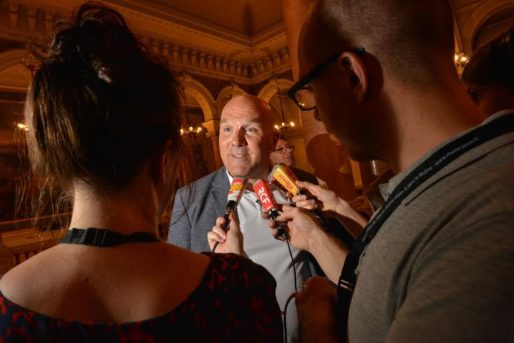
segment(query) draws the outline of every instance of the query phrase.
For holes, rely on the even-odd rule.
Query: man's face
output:
[[[316,101],[315,117],[322,120],[328,132],[334,135],[338,140],[344,144],[352,158],[359,160],[368,160],[370,154],[367,150],[370,142],[368,132],[370,125],[363,105],[356,99],[352,90],[352,84],[350,79],[347,75],[336,62],[326,66],[321,74],[311,81],[308,85],[315,97]],[[304,75],[310,71],[327,57],[321,57],[315,60],[311,60],[304,56],[300,55],[300,75]]]
[[[274,150],[270,153],[270,157],[271,161],[275,164],[282,163],[290,167],[294,165],[295,161],[294,154],[294,146],[289,144],[286,140],[282,139],[278,139]]]
[[[269,165],[267,157],[271,149],[271,126],[269,129],[265,121],[265,115],[260,108],[256,107],[247,98],[240,101],[229,102],[223,110],[221,117],[220,124],[219,145],[221,157],[224,165],[231,176],[244,176],[252,178],[262,178],[267,176]]]
[[[316,106],[314,113],[315,118],[323,121],[328,132],[333,134],[340,139],[344,140],[343,133],[339,128],[341,126],[348,126],[343,122],[346,122],[349,110],[349,102],[346,96],[345,89],[340,87],[341,85],[337,77],[338,69],[334,62],[324,68],[320,75],[319,75],[307,85],[313,94],[316,100]],[[319,65],[323,58],[315,60],[300,56],[300,75],[304,75],[308,73]]]

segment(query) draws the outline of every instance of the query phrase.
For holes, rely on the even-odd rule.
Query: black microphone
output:
[[[244,192],[246,185],[247,180],[243,178],[234,177],[230,186],[229,191],[227,197],[227,204],[225,210],[224,218],[225,222],[221,226],[225,233],[228,229],[229,223],[229,217],[230,213],[234,212]],[[215,252],[215,251],[219,243],[220,242],[216,242],[214,246],[212,251]]]
[[[290,193],[294,195],[302,194],[303,195],[308,195],[304,190],[299,188],[296,182],[298,179],[292,170],[285,164],[280,163],[275,165],[270,174],[268,180],[270,184],[275,181],[283,188]],[[319,219],[322,225],[326,228],[328,228],[328,225],[322,213],[319,209],[315,209],[311,211],[314,212]]]
[[[277,203],[268,185],[265,180],[259,179],[253,185],[253,189],[257,196],[264,212],[268,212],[270,217],[275,220],[280,214]],[[284,227],[288,224],[281,222],[283,223],[279,223],[279,237],[283,239],[288,239],[287,233]]]

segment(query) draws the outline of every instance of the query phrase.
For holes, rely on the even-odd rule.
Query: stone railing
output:
[[[23,229],[0,233],[0,274],[4,273],[11,268],[21,263],[27,259],[42,251],[55,245],[61,239],[64,232],[63,230],[40,231],[38,228],[29,228],[27,229]]]
[[[30,229],[25,229],[2,233],[2,240],[3,244],[9,251],[11,255],[13,265],[16,265],[24,261],[30,257],[56,244],[62,237],[65,231],[63,230],[59,230],[41,231],[35,227]]]

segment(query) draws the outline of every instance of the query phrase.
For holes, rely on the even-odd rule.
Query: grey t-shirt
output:
[[[425,182],[406,198],[386,222],[365,251],[358,269],[358,280],[351,306],[348,326],[349,342],[514,342],[514,134],[507,134],[466,153]],[[390,180],[390,191],[408,174],[408,170]]]

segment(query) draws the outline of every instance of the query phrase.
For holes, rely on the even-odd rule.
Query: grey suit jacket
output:
[[[218,170],[206,176],[187,186],[180,188],[177,192],[172,212],[168,237],[168,242],[175,244],[179,246],[195,252],[210,251],[207,239],[207,234],[212,228],[216,222],[216,218],[224,215],[228,192],[230,187],[226,169],[223,167]],[[351,244],[353,240],[338,220],[334,218],[326,218],[329,223],[329,231],[339,239],[347,244]],[[308,179],[302,174],[296,176],[301,180],[309,181],[317,184],[316,178],[312,175],[313,180]],[[292,170],[297,174],[297,169]],[[319,270],[316,266],[317,274]]]
[[[217,217],[224,215],[228,192],[230,185],[226,170],[224,167],[200,179],[188,186],[183,187],[177,192],[172,213],[169,233],[167,238],[169,242],[196,252],[209,251],[207,235],[214,225]]]

